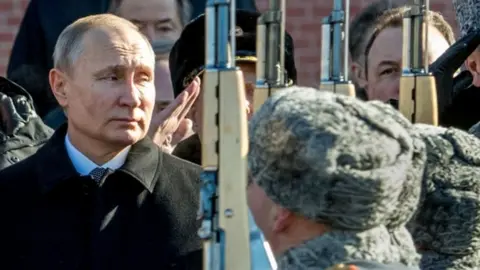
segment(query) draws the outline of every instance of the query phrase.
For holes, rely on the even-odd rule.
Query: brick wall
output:
[[[291,34],[295,41],[295,50],[296,62],[299,75],[299,83],[303,85],[316,86],[319,82],[320,36],[320,28],[321,18],[328,15],[332,7],[333,0],[287,0],[287,29]],[[0,75],[4,75],[6,70],[11,47],[20,22],[25,9],[28,4],[29,0],[0,0]],[[454,14],[451,1],[441,0],[431,0],[431,8],[442,13],[455,28]],[[355,15],[356,12],[374,0],[351,0],[351,16]],[[264,10],[268,4],[268,0],[256,0],[259,10]]]

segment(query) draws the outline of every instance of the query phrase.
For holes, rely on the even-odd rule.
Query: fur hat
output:
[[[357,99],[308,88],[292,87],[275,93],[252,118],[249,125],[250,150],[248,157],[249,170],[253,179],[275,203],[307,218],[329,225],[333,230],[318,238],[286,252],[279,262],[286,269],[293,269],[296,255],[305,259],[305,249],[311,249],[317,261],[316,267],[327,267],[346,259],[367,259],[382,263],[399,262],[410,266],[418,264],[418,257],[410,236],[404,226],[413,215],[419,200],[421,189],[421,178],[425,157],[424,145],[418,140],[414,141],[398,119],[408,123],[393,107],[377,102],[364,102]]]

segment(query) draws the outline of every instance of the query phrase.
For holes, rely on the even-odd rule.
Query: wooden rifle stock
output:
[[[345,0],[345,10],[343,10],[343,0],[334,0],[334,6],[330,15],[322,20],[322,39],[321,62],[321,75],[320,90],[327,91],[339,94],[355,97],[355,86],[348,79],[348,39],[349,35],[348,30],[348,24],[350,4],[350,0]]]
[[[256,74],[257,75],[256,88],[254,92],[254,111],[257,111],[262,105],[275,91],[287,87],[287,80],[284,75],[285,69],[285,0],[270,0],[269,5],[269,9],[258,18],[257,25],[257,38],[256,49],[257,53]]]
[[[406,13],[403,22],[403,73],[400,79],[399,108],[400,112],[413,123],[420,123],[434,125],[438,125],[438,103],[436,85],[434,76],[428,72],[428,49],[427,45],[428,31],[428,26],[425,19],[428,13],[428,1],[418,0],[414,0],[411,10]]]
[[[204,170],[201,178],[202,182],[201,193],[201,206],[199,214],[203,219],[199,235],[204,241],[204,270],[243,270],[251,268],[248,209],[246,197],[248,138],[244,83],[242,72],[236,68],[232,52],[235,42],[235,36],[231,35],[229,43],[229,33],[234,33],[231,29],[235,29],[235,1],[226,1],[213,0],[207,2],[206,15],[206,68],[202,82],[203,86],[201,99],[203,103],[202,147],[202,166]],[[229,22],[231,27],[221,27]]]

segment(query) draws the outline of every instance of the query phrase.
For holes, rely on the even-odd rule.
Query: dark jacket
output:
[[[61,269],[70,270],[79,269],[124,270],[173,269],[192,270],[201,269],[201,243],[196,233],[200,225],[196,218],[199,200],[199,167],[195,165],[164,153],[148,138],[133,145],[123,166],[109,175],[98,185],[89,177],[79,177],[68,157],[64,144],[66,129],[65,125],[58,130],[44,147],[31,157],[0,172],[0,211],[2,218],[0,225],[0,269]]]
[[[22,87],[3,77],[0,77],[0,99],[2,99],[0,103],[0,129],[0,170],[18,162],[32,155],[49,139],[53,132],[50,128],[43,123],[39,116],[35,113],[33,102],[30,96]],[[9,103],[15,106],[8,106]]]
[[[182,141],[177,145],[172,154],[180,158],[191,162],[198,165],[201,165],[201,143],[198,134],[195,134]]]

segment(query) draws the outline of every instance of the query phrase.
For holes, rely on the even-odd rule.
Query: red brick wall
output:
[[[299,75],[299,83],[303,85],[316,86],[319,81],[320,37],[320,28],[321,18],[328,15],[332,7],[333,0],[289,0],[287,3],[287,29],[291,34],[295,41],[295,49],[296,63]],[[0,0],[0,75],[4,75],[6,70],[11,47],[20,22],[29,0]],[[451,1],[447,0],[431,0],[431,9],[441,12],[456,29]],[[353,16],[356,12],[369,3],[373,2],[373,0],[351,0],[351,15]],[[267,6],[269,0],[256,0],[259,10],[264,10]]]

